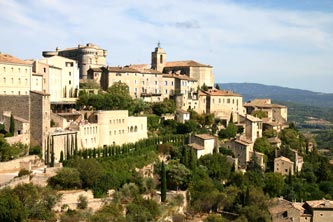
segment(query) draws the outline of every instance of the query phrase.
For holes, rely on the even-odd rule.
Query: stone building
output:
[[[75,103],[76,99],[78,95],[79,85],[79,71],[78,66],[75,60],[70,59],[60,56],[51,56],[53,57],[48,57],[39,61],[43,63],[49,65],[49,67],[52,67],[51,74],[49,70],[50,80],[50,84],[54,85],[55,89],[55,93],[51,99],[52,104],[59,103]],[[51,89],[54,87],[50,87]],[[56,97],[56,95],[60,97]]]
[[[238,94],[228,90],[209,89],[208,91],[202,91],[202,94],[206,95],[205,96],[205,102],[202,104],[206,106],[205,112],[214,114],[215,116],[225,120],[230,121],[229,120],[232,114],[235,122],[237,119],[237,115],[238,113],[242,114],[244,113],[242,96]]]
[[[209,154],[213,154],[214,149],[216,144],[216,138],[208,134],[195,134],[197,135],[192,135],[189,142],[189,146],[196,151],[197,156],[198,160],[201,156]]]
[[[281,156],[274,159],[274,172],[281,173],[279,174],[285,175],[289,175],[290,172],[292,176],[294,173],[294,162],[287,158],[288,157]]]
[[[106,90],[110,87],[116,82],[122,82],[127,84],[129,88],[129,94],[134,98],[141,98],[146,101],[151,102],[155,102],[164,100],[161,93],[162,73],[151,69],[134,66],[126,66],[124,67],[101,67],[100,69],[102,70],[100,80],[100,84],[103,90]],[[89,77],[91,74],[94,70],[89,70]],[[94,75],[97,76],[98,74],[95,70]]]
[[[245,137],[249,139],[254,143],[257,138],[261,138],[262,136],[262,128],[263,128],[262,124],[262,120],[253,116],[248,114],[244,115],[239,114],[238,117],[238,125],[241,124],[244,128],[244,133]]]
[[[30,62],[22,60],[11,55],[0,52],[0,95],[29,95],[29,91],[31,90],[32,66]]]
[[[246,109],[246,113],[249,114],[253,114],[253,112],[257,111],[261,111],[265,113],[266,113],[267,117],[264,122],[272,123],[271,122],[275,123],[284,124],[287,122],[287,107],[282,105],[277,104],[273,104],[271,103],[271,99],[255,99],[253,100],[243,104]]]
[[[29,135],[30,142],[25,141],[25,136],[21,142],[26,143],[36,146],[42,146],[42,152],[44,153],[47,148],[47,137],[50,127],[50,102],[49,97],[51,95],[40,92],[34,91],[30,91],[28,95],[12,95],[0,95],[0,122],[7,118],[5,112],[6,111],[10,111],[20,123],[18,123],[18,128],[16,128],[17,135],[24,133]],[[30,124],[29,128],[26,124]],[[22,128],[19,127],[22,125]]]
[[[50,135],[50,151],[55,152],[55,161],[59,160],[61,150],[65,155],[68,151],[68,147],[80,149],[100,148],[112,145],[121,145],[127,143],[134,143],[141,139],[147,138],[147,117],[128,116],[128,110],[113,110],[111,111],[101,111],[85,112],[85,114],[76,112],[68,113],[55,113],[51,116],[57,127],[53,129]],[[71,151],[68,153],[72,153],[72,149]]]
[[[47,57],[60,56],[65,57],[69,59],[75,60],[80,70],[80,79],[87,79],[87,73],[90,68],[96,68],[107,65],[106,64],[106,62],[107,50],[102,49],[96,45],[91,43],[87,43],[86,45],[79,45],[76,47],[68,48],[61,50],[58,48],[56,48],[56,51],[44,51],[43,54],[44,57],[49,58]]]

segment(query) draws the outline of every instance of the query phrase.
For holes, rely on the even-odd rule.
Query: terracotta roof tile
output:
[[[205,91],[205,93],[211,96],[234,96],[241,97],[241,95],[233,92],[234,91],[226,90],[220,90],[215,89],[211,90]]]
[[[214,139],[216,138],[208,134],[198,134],[194,136],[205,140]]]
[[[190,78],[186,75],[172,74],[163,74],[163,77],[168,78],[176,78],[182,80],[184,80],[197,81],[197,80]]]
[[[126,67],[107,67],[107,70],[110,72],[129,73],[138,73],[139,71],[129,67],[124,66]]]
[[[0,63],[10,63],[17,64],[26,65],[30,65],[32,64],[28,61],[25,61],[8,54],[2,53],[0,53]]]
[[[184,61],[179,61],[167,62],[165,66],[166,67],[212,67],[212,66],[204,64],[202,64],[192,60],[188,60]]]

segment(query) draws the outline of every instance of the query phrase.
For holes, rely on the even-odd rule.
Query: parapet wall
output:
[[[29,120],[30,118],[30,111],[29,103],[30,103],[28,94],[27,96],[23,95],[18,96],[12,95],[0,95],[0,112],[2,115],[3,111],[11,111],[13,115],[17,116],[26,120]]]

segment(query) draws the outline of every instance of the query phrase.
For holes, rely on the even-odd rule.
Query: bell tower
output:
[[[156,70],[160,72],[163,72],[164,66],[165,68],[166,60],[166,54],[163,50],[160,45],[160,42],[158,42],[157,47],[156,47],[154,52],[152,52],[152,57],[151,68]]]

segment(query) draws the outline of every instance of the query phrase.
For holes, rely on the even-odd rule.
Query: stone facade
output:
[[[58,69],[54,68],[52,69],[52,73],[50,73],[50,80],[55,80],[54,84],[55,83],[58,82],[58,88],[60,85],[61,89],[61,95],[60,99],[56,99],[56,100],[60,100],[62,102],[70,102],[75,103],[77,96],[79,88],[79,71],[77,63],[75,60],[70,59],[60,56],[51,56],[53,57],[48,57],[44,59],[40,60],[41,62],[49,65],[53,67],[56,67],[61,69],[61,74],[59,77]]]
[[[294,173],[294,162],[289,159],[285,157],[281,156],[282,157],[275,158],[274,161],[274,172],[276,172],[286,176],[289,175],[290,172],[292,176]]]
[[[262,136],[262,131],[263,127],[262,120],[253,116],[249,115],[243,115],[239,114],[238,117],[238,124],[243,124],[244,126],[244,132],[245,136],[253,142],[258,138],[261,138]]]
[[[29,91],[32,89],[30,84],[32,75],[32,66],[29,62],[25,61],[4,53],[0,53],[0,75],[1,73],[0,82],[0,95],[29,95]]]
[[[191,136],[189,144],[190,147],[195,150],[197,154],[197,158],[199,158],[204,155],[210,154],[214,154],[213,153],[215,146],[216,140],[215,142],[215,137],[212,136],[208,134],[199,134]]]
[[[50,95],[48,94],[40,93],[42,92],[31,91],[30,94],[30,123],[34,123],[30,125],[30,130],[31,134],[30,139],[30,143],[37,146],[37,145],[42,147],[42,153],[44,154],[47,148],[47,140],[48,134],[50,130],[50,111],[51,113],[50,106]]]
[[[80,70],[80,78],[83,79],[87,79],[87,74],[89,69],[104,66],[106,65],[106,62],[107,50],[102,49],[96,45],[91,43],[87,43],[86,45],[78,45],[77,47],[69,48],[68,48],[61,50],[58,48],[56,48],[56,51],[44,51],[43,54],[44,57],[49,58],[47,57],[60,56],[65,57],[72,60],[75,60]]]

